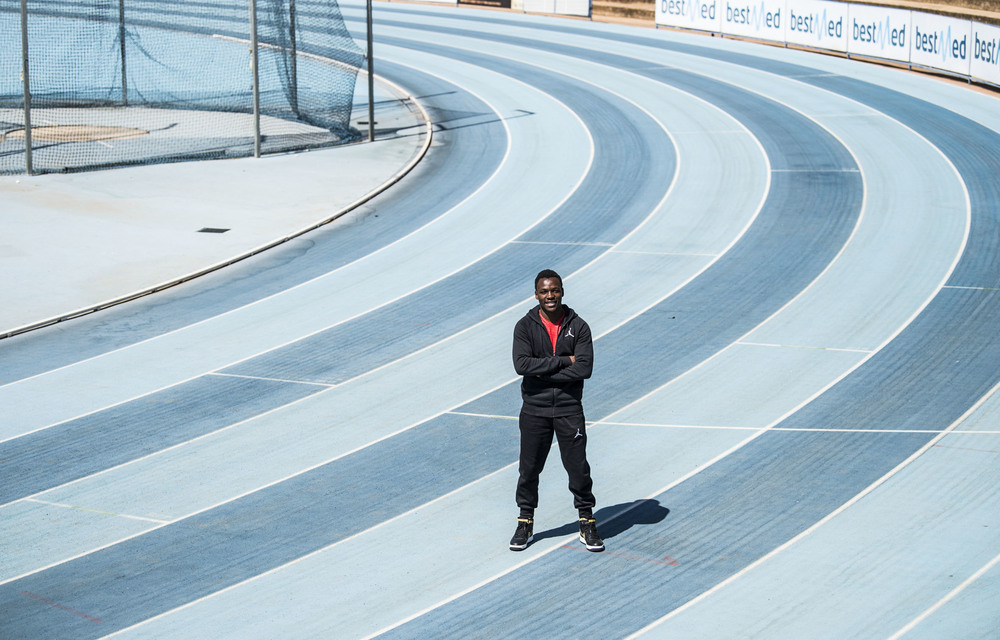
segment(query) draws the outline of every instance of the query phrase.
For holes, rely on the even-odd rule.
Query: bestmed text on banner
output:
[[[847,52],[847,38],[849,5],[845,3],[820,0],[799,0],[795,2],[788,1],[786,8],[787,18],[785,22],[785,41],[790,44],[841,52]]]
[[[970,64],[972,25],[970,21],[922,13],[913,12],[911,19],[912,32],[910,62],[915,65],[939,69],[967,76],[970,72]]]
[[[655,20],[657,24],[673,27],[714,32],[719,33],[722,28],[720,4],[723,0],[657,0]]]
[[[974,78],[994,84],[1000,85],[1000,27],[978,23],[974,23],[972,28],[971,45],[970,75]]]
[[[785,0],[720,0],[722,9],[722,34],[781,42],[785,39],[783,16],[785,10]]]
[[[862,5],[849,5],[850,28],[848,34],[848,52],[852,54],[905,62],[909,61],[910,45],[909,38],[911,11]]]

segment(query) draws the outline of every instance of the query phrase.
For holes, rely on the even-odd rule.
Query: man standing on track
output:
[[[539,477],[552,444],[553,433],[557,439],[563,464],[569,476],[569,485],[579,516],[581,542],[591,551],[604,551],[604,544],[598,533],[593,513],[595,502],[586,451],[587,437],[582,402],[584,380],[592,375],[593,345],[590,327],[573,310],[562,303],[563,294],[562,279],[554,270],[542,270],[535,279],[535,297],[538,302],[514,327],[513,358],[515,371],[523,377],[521,389],[523,403],[519,418],[520,436],[520,458],[516,500],[520,512],[515,533],[510,542],[510,550],[524,550],[533,538],[533,516],[538,500]]]

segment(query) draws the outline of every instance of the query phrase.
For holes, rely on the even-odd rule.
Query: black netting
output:
[[[27,15],[31,109],[32,164],[36,173],[200,158],[245,156],[254,154],[253,79],[251,64],[250,8],[245,0],[29,0]],[[261,151],[269,152],[328,145],[357,140],[361,134],[350,125],[356,78],[365,56],[347,31],[336,0],[257,0],[257,20]],[[22,173],[26,168],[24,92],[21,71],[21,0],[0,0],[0,121],[0,173]]]

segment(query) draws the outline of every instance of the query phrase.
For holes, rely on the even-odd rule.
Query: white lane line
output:
[[[925,620],[950,601],[960,594],[1000,562],[1000,553],[950,592],[943,598],[925,611],[897,632],[888,638],[888,640],[897,640],[902,637]]]
[[[619,255],[642,255],[665,256],[690,257],[718,258],[720,254],[716,253],[690,252],[663,252],[643,250],[627,250],[613,249],[612,252]]]
[[[797,432],[832,433],[867,434],[939,434],[944,432],[939,429],[872,429],[819,427],[815,428],[799,427],[773,427],[767,430],[774,432]],[[728,425],[695,425],[656,423],[642,423],[601,420],[600,423],[615,426],[663,429],[708,430],[759,431],[761,427],[747,427]],[[976,435],[1000,435],[1000,430],[951,430],[949,434]],[[943,448],[956,448],[942,445],[937,445]]]
[[[156,519],[145,517],[89,508],[73,505],[42,500],[32,498],[28,498],[23,501],[49,506],[106,515],[159,524],[169,524],[169,520]]]
[[[613,421],[604,419],[592,422],[610,426],[664,429],[707,430],[759,431],[762,427],[747,427],[731,425],[696,425],[665,423],[631,422]],[[772,427],[769,431],[780,432],[851,433],[849,434],[940,434],[943,430],[935,429],[920,430],[916,429],[870,429],[846,428]],[[488,419],[519,420],[518,416],[513,415],[488,414],[473,412],[448,411],[447,414],[468,416]],[[956,430],[948,432],[952,434],[977,435],[995,435],[1000,434],[1000,430]],[[955,448],[942,445],[938,445],[943,448]]]
[[[471,412],[449,411],[446,414],[490,419],[513,420],[519,420],[518,416],[514,416],[491,414],[484,414]]]
[[[943,289],[973,290],[976,291],[996,291],[1000,290],[1000,288],[992,287],[968,286],[949,285],[945,285]]]
[[[512,244],[548,245],[553,246],[589,246],[610,247],[614,246],[614,243],[602,242],[566,242],[544,241],[535,241],[515,240],[509,243]]]
[[[204,374],[208,376],[228,377],[244,379],[266,381],[282,383],[297,384],[316,386],[324,388],[332,388],[339,385],[328,383],[324,383],[308,381],[287,379],[226,373],[217,371]]]
[[[774,169],[773,173],[798,173],[815,174],[820,173],[824,174],[835,173],[847,173],[849,174],[860,173],[860,171],[856,169]],[[770,98],[769,99],[774,100],[774,98]]]
[[[817,350],[855,353],[868,354],[874,353],[872,350],[850,348],[830,347],[813,346],[805,345],[792,345],[768,343],[761,343],[745,341],[740,340],[735,343],[737,345],[763,347],[796,349]]]

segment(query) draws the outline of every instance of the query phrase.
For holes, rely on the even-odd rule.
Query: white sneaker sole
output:
[[[509,549],[515,551],[521,551],[525,549],[533,540],[533,536],[530,536],[524,545],[515,545],[513,544],[509,545]]]
[[[580,542],[584,545],[587,550],[597,552],[606,550],[603,544],[599,546],[588,545],[585,539],[581,534],[580,538]]]

